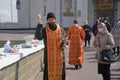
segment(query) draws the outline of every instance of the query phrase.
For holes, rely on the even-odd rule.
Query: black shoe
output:
[[[78,69],[78,65],[75,65],[75,69]]]
[[[83,65],[79,64],[79,67],[82,68],[82,66]]]

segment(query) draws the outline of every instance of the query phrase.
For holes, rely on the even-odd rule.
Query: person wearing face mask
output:
[[[44,69],[43,80],[65,80],[65,57],[63,51],[63,46],[65,42],[64,40],[66,32],[65,34],[64,29],[63,31],[58,23],[56,23],[56,18],[54,13],[52,12],[51,12],[47,14],[47,22],[44,28],[43,29],[42,22],[41,20],[38,20],[38,23],[37,28],[35,34],[35,39],[42,40],[43,38],[44,46]]]
[[[75,69],[77,69],[81,68],[83,63],[84,63],[84,53],[83,46],[82,45],[85,38],[85,34],[84,29],[80,26],[78,24],[78,20],[75,19],[73,22],[74,23],[73,26],[70,26],[67,31],[68,39],[70,40],[69,55],[69,63],[70,65],[74,65],[75,67]]]
[[[95,37],[94,41],[93,42],[94,47],[96,47],[97,48],[96,53],[97,51],[98,65],[98,74],[102,74],[103,80],[110,80],[111,72],[110,73],[110,68],[111,64],[109,63],[102,62],[100,58],[100,54],[103,54],[101,53],[104,49],[105,50],[113,49],[115,45],[113,37],[111,33],[109,32],[108,31],[105,24],[103,23],[99,23],[98,26],[98,33]]]
[[[113,49],[116,55],[119,56],[120,54],[120,22],[119,20],[113,28],[112,28],[111,32],[113,36],[115,43],[115,47]]]
[[[98,32],[103,32],[105,30],[102,28],[98,28]]]

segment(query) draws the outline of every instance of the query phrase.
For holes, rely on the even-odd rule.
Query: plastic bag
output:
[[[9,40],[5,43],[4,47],[4,51],[2,52],[6,53],[9,53],[10,49],[11,51],[10,41]]]

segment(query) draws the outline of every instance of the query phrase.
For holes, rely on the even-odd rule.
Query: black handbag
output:
[[[101,53],[101,60],[102,62],[106,62],[111,63],[116,62],[116,58],[114,54],[114,50],[103,50]]]

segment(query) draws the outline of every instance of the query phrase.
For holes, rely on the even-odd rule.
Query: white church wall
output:
[[[42,17],[43,13],[42,15],[43,10],[42,12],[43,5],[41,0],[29,0],[31,1],[30,4],[31,5],[30,8],[30,28],[35,28],[37,25],[37,18],[38,14],[41,14]]]
[[[77,19],[79,20],[79,24],[82,25],[83,25],[85,20],[88,20],[88,0],[78,0],[77,5]]]
[[[46,1],[43,0],[43,6],[47,7],[46,8],[46,14],[44,14],[44,7],[42,7],[42,12],[43,10],[42,14],[43,12],[42,19],[44,27],[47,21],[46,16],[47,18],[47,14],[50,12],[53,12],[55,14],[56,18],[56,22],[60,23],[60,0],[51,0],[53,1],[49,0],[44,0]]]
[[[89,1],[88,4],[88,20],[91,27],[92,27],[96,20],[94,20],[95,18],[94,6],[95,6],[93,1],[91,0],[87,0]]]
[[[73,25],[73,19],[77,18],[79,21],[79,25],[83,25],[84,24],[84,20],[88,20],[90,25],[92,26],[93,25],[95,21],[94,18],[95,20],[95,15],[94,4],[93,0],[20,0],[20,9],[18,9],[18,26],[15,27],[18,28],[28,28],[26,29],[32,28],[36,28],[37,24],[37,15],[40,14],[41,14],[43,24],[45,27],[46,22],[47,22],[46,18],[48,13],[50,12],[54,12],[56,16],[56,20],[62,27],[67,28],[72,25]],[[118,1],[117,18],[118,19],[120,19],[120,1]],[[8,27],[10,28],[12,28],[12,26]],[[1,27],[3,28],[7,28],[7,27]],[[66,3],[64,2],[67,1]],[[46,6],[46,11],[45,9]],[[72,1],[72,5],[71,3]]]
[[[18,9],[18,23],[20,24],[20,28],[29,28],[29,0],[20,0],[20,9]]]
[[[75,7],[74,0],[63,0],[63,5],[62,14],[63,12],[62,16],[63,14],[62,19],[63,23],[62,21],[63,24],[63,27],[66,28],[70,27],[69,26],[73,25],[73,20],[75,16],[74,7]],[[66,1],[66,2],[65,3],[65,1]]]

